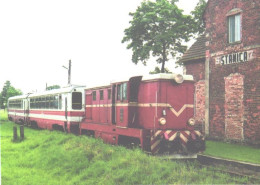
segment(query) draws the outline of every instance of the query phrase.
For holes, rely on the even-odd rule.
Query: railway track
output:
[[[219,158],[200,154],[196,154],[198,155],[192,155],[186,156],[184,157],[180,155],[162,156],[158,156],[162,159],[169,160],[177,160],[181,159],[187,161],[192,161],[196,162],[196,165],[200,166],[214,172],[220,172],[228,174],[231,176],[246,177],[249,179],[248,184],[260,184],[260,166],[259,164],[255,164],[237,161]],[[234,183],[240,183],[238,182],[240,181],[236,182]]]
[[[231,160],[225,159],[199,154],[198,153],[197,160],[201,166],[206,167],[212,167],[211,170],[225,172],[223,173],[227,173],[233,176],[248,177],[252,182],[249,183],[255,183],[260,184],[260,165],[256,164],[249,163]]]

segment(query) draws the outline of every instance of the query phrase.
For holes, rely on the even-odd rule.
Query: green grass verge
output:
[[[60,132],[44,130],[36,130],[25,127],[25,141],[12,142],[12,129],[15,124],[8,121],[1,121],[0,127],[1,143],[1,160],[2,184],[9,185],[32,184],[36,185],[41,184],[47,185],[48,184],[55,185],[64,184],[128,184],[238,184],[253,183],[246,178],[233,177],[223,173],[214,171],[209,168],[202,168],[195,162],[171,161],[161,160],[156,157],[146,155],[140,149],[129,150],[123,147],[107,145],[100,140],[83,136],[77,136]]]
[[[256,163],[260,164],[260,149],[254,148],[250,146],[245,146],[243,145],[226,143],[214,141],[207,141],[206,144],[206,149],[204,153],[204,154],[212,156],[234,160],[242,161],[247,162]]]
[[[7,121],[8,120],[7,111],[8,110],[0,109],[0,121]]]

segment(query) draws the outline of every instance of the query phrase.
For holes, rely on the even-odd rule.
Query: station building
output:
[[[232,140],[255,144],[260,144],[260,0],[208,0],[206,8],[204,12],[205,34],[199,37],[195,43],[189,48],[180,61],[184,64],[184,73],[193,75],[196,81],[195,96],[195,116],[198,124],[204,131],[208,137],[225,140]]]

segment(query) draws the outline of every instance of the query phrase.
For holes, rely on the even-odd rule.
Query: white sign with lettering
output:
[[[226,65],[230,64],[239,63],[247,62],[253,59],[253,50],[249,50],[251,51],[245,51],[234,53],[229,54],[220,56],[216,58],[216,63],[214,64],[219,65]]]

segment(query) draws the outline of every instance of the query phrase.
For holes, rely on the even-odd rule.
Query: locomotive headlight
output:
[[[195,124],[195,119],[194,118],[190,118],[188,121],[188,123],[190,126],[194,126]]]
[[[162,125],[165,125],[166,123],[166,119],[162,117],[159,119],[159,123]]]
[[[183,83],[184,79],[182,75],[178,74],[174,76],[174,81],[179,84]]]

